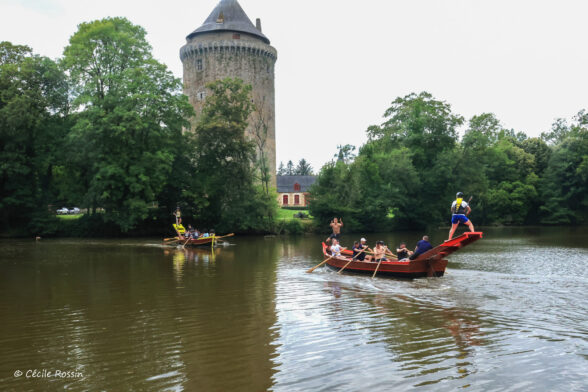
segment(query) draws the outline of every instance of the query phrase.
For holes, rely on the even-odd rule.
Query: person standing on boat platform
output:
[[[334,239],[340,240],[341,231],[341,228],[343,225],[342,219],[338,220],[336,217],[331,221],[330,225],[332,229],[333,233],[324,241],[328,242]]]
[[[452,217],[451,221],[452,225],[449,234],[448,240],[451,240],[460,222],[468,225],[471,232],[475,232],[473,224],[467,217],[471,211],[469,204],[463,200],[463,193],[459,191],[456,195],[456,200],[453,202],[451,207]]]

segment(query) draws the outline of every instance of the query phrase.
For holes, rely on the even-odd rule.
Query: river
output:
[[[322,261],[319,236],[281,237],[234,237],[217,250],[163,247],[157,239],[99,240],[95,239],[0,240],[0,391],[92,390],[127,391],[364,391],[419,390],[452,391],[463,388],[472,391],[588,391],[588,230],[584,228],[495,228],[485,231],[483,239],[450,256],[445,277],[405,280],[336,273],[324,266],[309,274],[304,271]],[[396,232],[368,235],[369,245],[382,238],[393,248],[402,240],[413,245],[423,233]],[[447,230],[429,233],[434,245],[444,240]],[[350,245],[355,236],[345,235],[342,245]]]

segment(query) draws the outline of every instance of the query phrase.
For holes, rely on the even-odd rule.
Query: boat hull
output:
[[[382,261],[377,271],[377,276],[385,276],[403,278],[435,277],[440,277],[444,275],[448,261],[444,259],[433,261],[422,260],[410,261]],[[373,275],[378,263],[369,261],[353,261],[345,268],[344,272]],[[333,258],[327,261],[327,265],[331,268],[338,271],[350,261],[351,257],[342,256]]]

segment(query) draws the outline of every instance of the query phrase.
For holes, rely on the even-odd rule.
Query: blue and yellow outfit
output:
[[[463,223],[467,223],[469,220],[465,214],[468,207],[468,204],[461,198],[457,198],[452,204],[451,208],[452,214],[451,224]]]

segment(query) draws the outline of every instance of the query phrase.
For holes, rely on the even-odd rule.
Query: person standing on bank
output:
[[[459,191],[456,195],[456,200],[453,202],[451,207],[452,217],[451,221],[452,225],[449,234],[448,240],[451,240],[460,222],[468,225],[471,232],[475,232],[473,224],[467,217],[471,211],[471,209],[467,202],[463,201],[463,193]]]
[[[340,240],[340,234],[341,228],[343,225],[342,219],[340,220],[339,221],[336,217],[331,221],[330,225],[332,229],[332,233],[324,242],[328,242],[334,239]]]

